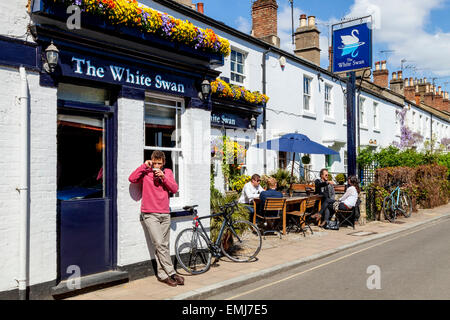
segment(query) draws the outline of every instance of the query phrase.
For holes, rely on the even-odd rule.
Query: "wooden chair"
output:
[[[319,195],[315,195],[308,197],[306,203],[306,209],[305,207],[306,214],[305,219],[310,216],[316,213],[320,212],[321,208],[321,203],[322,197]],[[321,218],[318,222],[319,225],[321,222]]]
[[[307,199],[308,198],[304,198],[299,204],[299,210],[297,211],[289,211],[285,214],[290,215],[290,217],[294,223],[294,227],[296,227],[300,232],[301,230],[306,238],[306,234],[304,226],[306,224],[307,228],[309,228],[311,232],[312,235],[313,233],[309,223],[307,222],[306,218],[308,215],[306,211]],[[294,218],[298,216],[298,221],[297,223],[297,219]],[[293,230],[289,227],[289,231]]]
[[[267,198],[265,201],[264,206],[261,210],[261,212],[255,211],[254,217],[253,219],[253,223],[256,224],[256,217],[262,219],[265,227],[269,221],[281,220],[286,213],[286,198]],[[281,232],[278,230],[263,230],[263,235],[265,240],[265,233],[278,233],[281,240]],[[267,216],[267,211],[277,211],[277,216]]]
[[[336,218],[338,221],[340,227],[343,223],[348,222],[355,230],[355,223],[357,215],[357,209],[359,212],[359,207],[361,202],[359,198],[358,199],[354,207],[350,210],[338,210],[335,212]]]

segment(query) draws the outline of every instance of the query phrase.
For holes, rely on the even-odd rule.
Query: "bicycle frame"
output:
[[[404,210],[400,208],[399,209],[400,193],[401,190],[399,186],[398,186],[391,192],[390,196],[392,200],[392,209],[395,213],[395,210],[399,210],[403,213]],[[396,198],[397,199],[394,199],[395,193],[397,193]]]
[[[211,218],[223,215],[223,213],[219,213],[202,217],[198,217],[197,211],[195,211],[195,215],[194,220],[196,222],[194,228],[197,229],[199,225],[208,242],[208,246],[211,248],[215,249],[219,249],[220,248],[219,244],[226,226],[229,226],[231,230],[238,239],[239,239],[239,237],[232,226],[231,221],[233,221],[226,216],[228,215],[225,215],[217,238],[215,242],[212,242],[201,222],[201,220],[208,218]]]

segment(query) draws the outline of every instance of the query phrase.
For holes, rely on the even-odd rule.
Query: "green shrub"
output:
[[[341,173],[340,173],[338,174],[337,174],[335,178],[337,183],[340,185],[345,184],[346,180],[345,174]]]

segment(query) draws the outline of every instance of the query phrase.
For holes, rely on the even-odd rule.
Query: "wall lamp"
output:
[[[52,73],[54,72],[57,65],[58,64],[59,52],[58,48],[54,45],[52,40],[50,45],[45,49],[45,61],[43,65],[44,70],[48,73]]]
[[[256,129],[256,126],[257,122],[255,117],[254,116],[253,114],[250,120],[250,126],[248,127],[255,129]]]
[[[204,101],[207,100],[211,92],[211,85],[209,81],[205,79],[201,84],[201,90],[199,93],[199,98]]]

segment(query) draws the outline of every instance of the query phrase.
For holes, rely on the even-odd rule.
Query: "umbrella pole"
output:
[[[289,192],[291,192],[292,188],[292,180],[294,167],[295,157],[295,152],[293,152],[292,164],[291,171],[290,183]]]

